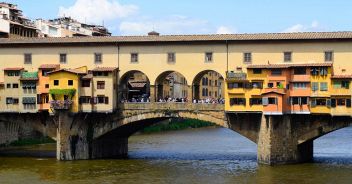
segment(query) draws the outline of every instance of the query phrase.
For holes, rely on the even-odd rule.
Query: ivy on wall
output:
[[[50,95],[52,95],[53,99],[55,95],[67,95],[71,100],[72,98],[75,94],[76,93],[76,89],[50,89],[49,92]]]

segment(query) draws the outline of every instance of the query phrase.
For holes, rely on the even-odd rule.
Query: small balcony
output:
[[[331,95],[342,96],[351,96],[352,94],[352,90],[348,88],[332,88]]]
[[[242,81],[247,80],[247,74],[243,72],[236,72],[230,71],[232,72],[227,72],[227,80],[232,81]]]
[[[54,101],[50,101],[50,107],[55,110],[69,110],[71,107],[73,103],[73,101],[71,100],[52,100]]]

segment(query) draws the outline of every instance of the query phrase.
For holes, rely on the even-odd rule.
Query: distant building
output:
[[[211,98],[217,99],[220,98],[224,98],[224,93],[223,89],[224,83],[224,78],[218,73],[213,71],[209,71],[209,72],[205,74],[201,80],[200,84],[199,93],[200,99]]]
[[[13,4],[2,2],[0,2],[0,37],[6,37],[4,38],[13,37],[37,37],[38,35],[37,29],[35,25],[31,20],[24,17],[21,10],[16,7],[18,6]]]
[[[105,27],[97,25],[93,25],[81,23],[69,17],[61,17],[63,18],[59,18],[50,20],[37,19],[35,22],[36,27],[40,30],[40,36],[43,37],[65,37],[86,36],[111,36],[111,34]]]

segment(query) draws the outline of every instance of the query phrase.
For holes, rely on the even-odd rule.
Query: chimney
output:
[[[148,36],[159,36],[161,34],[155,31],[152,31],[148,33]]]

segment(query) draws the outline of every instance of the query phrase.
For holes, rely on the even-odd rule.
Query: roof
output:
[[[352,75],[334,75],[330,77],[332,78],[330,79],[352,79]]]
[[[22,67],[12,67],[10,68],[5,68],[2,70],[7,71],[19,71],[25,69]]]
[[[53,73],[62,72],[67,72],[77,74],[83,75],[87,73],[85,72],[80,70],[74,69],[57,69],[59,70],[55,70],[47,73],[49,74],[49,75]]]
[[[248,65],[247,68],[248,69],[262,68],[263,69],[282,68],[286,68],[301,67],[311,67],[332,66],[332,63],[292,63],[288,64],[282,63],[276,63],[278,64],[274,64],[258,65]]]
[[[38,72],[23,72],[21,75],[20,81],[21,80],[38,80]]]
[[[60,65],[58,64],[43,64],[39,66],[39,69],[55,69],[60,67]]]
[[[137,88],[143,88],[146,84],[146,82],[130,82],[128,83],[132,86],[130,87]]]
[[[81,78],[84,80],[89,80],[93,78],[93,75],[92,74],[89,74],[85,75]]]
[[[96,68],[95,68],[91,71],[96,72],[111,72],[117,69],[116,67],[98,67]]]
[[[274,93],[283,95],[287,94],[285,92],[281,92],[274,89],[270,91],[263,92],[262,95],[265,94]]]
[[[66,43],[108,43],[112,44],[119,43],[125,43],[148,42],[182,42],[221,41],[262,41],[295,40],[352,40],[352,31],[343,31],[341,32],[311,32],[289,33],[264,33],[242,34],[219,34],[197,35],[171,35],[149,36],[120,36],[86,37],[51,37],[41,38],[37,37],[29,38],[4,38],[0,39],[0,45],[23,44],[51,44],[55,43],[59,44]]]

